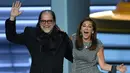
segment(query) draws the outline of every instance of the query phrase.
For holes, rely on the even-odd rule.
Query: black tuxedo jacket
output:
[[[44,33],[39,27],[26,27],[23,33],[19,34],[16,33],[16,20],[14,21],[10,21],[8,18],[5,23],[6,32],[6,36],[7,40],[13,43],[24,45],[27,47],[30,53],[32,59],[31,70],[30,68],[30,73],[62,73],[63,71],[63,63],[64,57],[70,61],[72,62],[73,58],[72,57],[72,43],[71,41],[65,32],[64,32],[57,30],[55,26],[54,27],[51,33],[49,34]]]

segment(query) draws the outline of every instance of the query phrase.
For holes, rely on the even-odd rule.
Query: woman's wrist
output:
[[[116,73],[118,67],[116,65],[112,65],[110,73],[111,72],[112,73]]]

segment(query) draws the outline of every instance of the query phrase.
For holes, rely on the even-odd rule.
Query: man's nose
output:
[[[46,23],[45,21],[44,25],[48,25],[47,21]]]

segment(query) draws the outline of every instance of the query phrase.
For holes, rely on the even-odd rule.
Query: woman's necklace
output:
[[[84,48],[89,48],[91,44],[91,42],[84,42]]]

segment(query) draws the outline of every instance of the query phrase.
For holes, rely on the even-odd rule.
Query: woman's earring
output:
[[[82,37],[83,36],[80,32],[80,37]]]
[[[92,34],[94,34],[94,31],[92,31]]]

